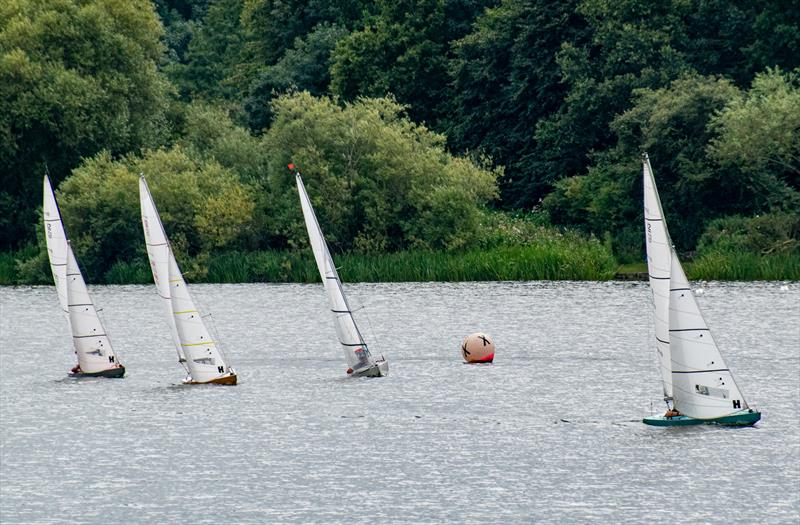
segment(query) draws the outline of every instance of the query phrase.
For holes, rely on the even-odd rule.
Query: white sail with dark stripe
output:
[[[700,310],[670,238],[664,217],[663,210],[649,160],[645,154],[643,161],[644,197],[644,218],[649,278],[654,308],[656,344],[665,399],[668,409],[663,416],[650,416],[642,419],[645,424],[656,426],[680,426],[704,424],[714,424],[743,426],[755,424],[761,418],[761,413],[749,408],[723,359]]]
[[[67,262],[66,271],[68,310],[74,346],[81,371],[86,374],[92,374],[117,367],[116,357],[108,337],[89,294],[83,277],[71,248],[67,242]]]
[[[644,196],[644,219],[649,281],[651,289],[655,322],[655,346],[657,352],[664,396],[668,399],[673,395],[671,368],[670,338],[669,327],[670,278],[671,272],[670,264],[671,242],[649,160],[646,155],[643,162]]]
[[[709,419],[722,417],[748,407],[725,362],[703,317],[676,253],[673,248],[671,255],[671,279],[669,320],[672,366],[673,404],[676,409],[687,416],[699,419]]]
[[[72,370],[73,375],[103,375],[107,377],[123,377],[125,368],[119,364],[108,337],[90,296],[84,279],[67,237],[49,177],[45,175],[43,179],[43,217],[48,256],[60,306],[67,319],[72,336],[73,345],[79,365]]]
[[[343,290],[342,284],[326,243],[300,174],[296,173],[296,180],[301,206],[309,236],[309,240],[327,296],[329,305],[333,315],[336,332],[347,362],[353,373],[358,374],[361,369],[375,369],[375,375],[385,375],[388,370],[388,362],[382,358],[377,360],[371,355],[369,348],[356,324],[354,317]]]

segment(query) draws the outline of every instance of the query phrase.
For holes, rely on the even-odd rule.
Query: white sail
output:
[[[645,154],[643,162],[644,200],[644,219],[649,280],[653,298],[655,325],[655,342],[665,398],[671,398],[673,394],[669,323],[671,241],[668,232],[660,200],[649,160]]]
[[[145,179],[142,175],[139,181],[141,214],[148,257],[155,284],[165,312],[167,320],[180,362],[185,363],[185,357],[172,313],[173,309],[170,298],[169,267],[173,263],[177,266],[162,224]]]
[[[189,374],[188,381],[202,383],[233,374],[203,322],[202,318],[190,296],[185,282],[178,266],[145,179],[140,176],[140,201],[143,225],[149,261],[158,293],[166,309],[167,319],[180,361],[186,368]]]
[[[62,221],[49,178],[46,174],[43,179],[43,217],[46,243],[50,265],[57,293],[60,306],[65,315],[68,315],[67,286],[66,276],[67,254],[68,249],[66,236]]]
[[[675,408],[683,414],[696,419],[712,419],[728,415],[748,407],[727,366],[724,361],[701,313],[676,253],[671,249],[671,277],[669,314],[670,344],[672,363],[673,402]]]
[[[169,271],[169,291],[173,318],[178,334],[181,347],[192,381],[202,383],[228,374],[229,370],[215,342],[209,333],[200,314],[191,298],[185,282],[174,258],[170,258]]]
[[[338,273],[330,255],[329,251],[301,177],[298,172],[296,180],[305,222],[309,235],[309,239],[334,319],[337,335],[348,365],[355,371],[366,366],[373,366],[375,362],[356,324],[351,310],[344,294]]]
[[[67,242],[66,291],[70,325],[75,349],[81,371],[90,374],[117,367],[116,357],[102,323],[97,313],[87,289],[85,282],[71,248]]]

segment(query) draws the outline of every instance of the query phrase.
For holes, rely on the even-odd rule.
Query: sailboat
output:
[[[294,171],[303,214],[313,252],[333,316],[337,335],[348,365],[347,373],[353,376],[380,377],[388,375],[388,362],[382,354],[379,358],[373,357],[356,323],[351,309],[345,296],[343,287],[299,172],[293,164],[289,164],[289,169]]]
[[[74,349],[79,363],[68,374],[73,377],[94,377],[123,378],[126,368],[119,363],[94,305],[66,234],[49,178],[46,174],[43,181],[43,218],[49,261],[60,305],[68,321],[72,335]]]
[[[178,356],[179,362],[186,370],[188,376],[182,381],[186,384],[210,384],[237,385],[237,376],[234,370],[229,366],[217,344],[211,336],[190,295],[185,281],[178,266],[144,176],[140,176],[139,186],[142,220],[148,256],[157,290],[166,311],[168,323]]]
[[[644,218],[649,281],[653,297],[656,347],[667,409],[665,415],[645,417],[643,423],[656,426],[680,426],[704,424],[737,425],[752,425],[761,419],[761,413],[749,407],[723,358],[703,317],[670,238],[649,159],[645,153],[643,157],[644,200]]]

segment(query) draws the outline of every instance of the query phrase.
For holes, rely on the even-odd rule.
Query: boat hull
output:
[[[69,377],[79,378],[92,377],[118,378],[122,378],[124,375],[126,370],[124,366],[120,366],[113,368],[104,370],[97,372],[92,373],[80,372],[72,372],[68,373]]]
[[[651,416],[643,418],[643,423],[648,425],[665,427],[686,426],[690,426],[708,424],[712,424],[728,426],[751,426],[761,419],[761,413],[750,409],[747,409],[718,418],[710,419],[700,419],[692,418],[684,415],[669,417],[663,416]]]
[[[378,361],[371,366],[360,369],[353,372],[353,377],[384,377],[388,375],[388,361],[382,360]]]
[[[215,378],[209,381],[201,382],[196,381],[192,380],[185,380],[183,384],[194,385],[211,384],[222,385],[235,386],[237,383],[237,374],[230,374],[225,376]]]

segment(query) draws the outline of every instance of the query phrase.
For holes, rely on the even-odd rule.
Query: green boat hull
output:
[[[80,378],[89,377],[122,378],[124,376],[126,367],[122,366],[117,367],[93,373],[77,372],[79,373],[69,373],[70,377]]]
[[[670,417],[662,416],[651,416],[643,418],[642,422],[648,425],[664,427],[687,426],[711,424],[730,426],[751,426],[761,419],[761,413],[751,409],[747,409],[715,419],[696,419],[683,415]]]

